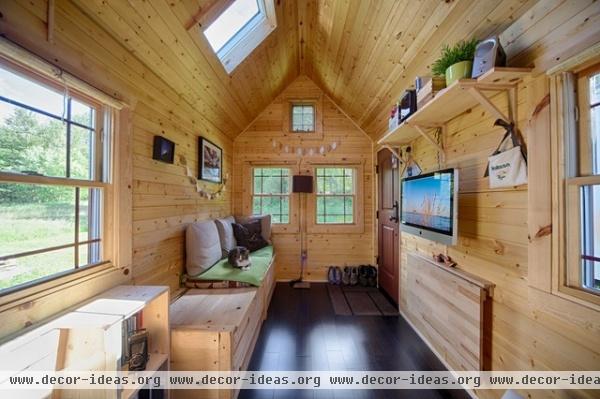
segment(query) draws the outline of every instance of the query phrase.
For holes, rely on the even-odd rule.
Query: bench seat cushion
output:
[[[185,281],[186,285],[196,282],[209,282],[217,287],[221,287],[218,283],[226,284],[230,286],[229,282],[235,282],[248,284],[254,286],[260,286],[268,270],[273,258],[273,246],[269,245],[250,254],[252,264],[248,270],[242,270],[231,266],[226,258],[221,260],[209,269],[195,276],[185,276]],[[236,286],[242,286],[240,285],[233,284]]]

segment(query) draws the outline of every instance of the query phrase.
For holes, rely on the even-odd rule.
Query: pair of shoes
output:
[[[327,277],[328,281],[328,283],[333,285],[336,284],[335,279],[335,268],[334,266],[330,266],[328,269]]]
[[[351,267],[350,284],[350,285],[354,286],[358,284],[358,268],[356,267]]]
[[[342,279],[343,286],[344,285],[354,286],[358,284],[358,269],[355,267],[351,267],[346,266],[344,269]]]
[[[342,283],[342,284],[348,286],[346,285],[350,285],[351,273],[351,268],[347,266],[343,268]]]
[[[365,265],[360,265],[358,269],[358,281],[361,287],[367,287],[369,284],[368,278],[369,276],[369,266]]]
[[[342,272],[340,268],[336,266],[330,266],[328,269],[328,280],[329,284],[335,285],[339,285],[342,283],[343,279]]]
[[[368,272],[367,276],[368,286],[372,287],[376,287],[377,285],[377,279],[378,269],[373,266],[369,265],[367,266],[366,267]]]
[[[339,266],[338,268],[337,265],[334,269],[335,283],[333,284],[340,285],[342,282],[342,271]]]

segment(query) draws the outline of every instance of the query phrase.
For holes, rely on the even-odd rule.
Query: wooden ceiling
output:
[[[232,138],[239,134],[299,73],[297,28],[297,4],[292,1],[277,1],[276,7],[278,27],[231,75],[227,75],[197,24],[187,31],[186,26],[214,4],[216,0],[73,0],[77,5],[168,84],[187,102],[202,113],[208,122],[216,129]]]
[[[375,138],[386,130],[388,110],[404,90],[413,84],[415,75],[427,73],[429,66],[437,56],[442,45],[473,36],[480,38],[500,33],[535,4],[535,0],[275,0],[278,27],[230,76],[223,69],[197,25],[188,30],[188,26],[219,0],[72,0],[174,89],[186,101],[201,112],[213,127],[233,139],[290,83],[300,74],[306,74],[313,80],[370,135]]]

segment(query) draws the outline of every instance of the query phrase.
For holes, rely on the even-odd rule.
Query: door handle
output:
[[[398,201],[394,201],[393,210],[394,208],[394,215],[390,217],[390,221],[397,223],[399,222],[399,203]]]

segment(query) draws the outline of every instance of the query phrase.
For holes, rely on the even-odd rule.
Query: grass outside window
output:
[[[355,170],[351,168],[320,167],[316,169],[316,220],[317,224],[352,224],[356,221],[354,219],[355,193]]]
[[[277,224],[288,224],[290,221],[290,170],[286,168],[273,168],[266,167],[262,168],[253,168],[253,182],[252,213],[256,215],[271,215],[272,223]]]
[[[102,196],[105,186],[103,172],[103,156],[107,153],[101,142],[109,143],[107,132],[102,133],[104,109],[100,104],[71,90],[67,94],[61,85],[16,66],[0,64],[0,293],[67,272],[102,262],[101,239]]]

